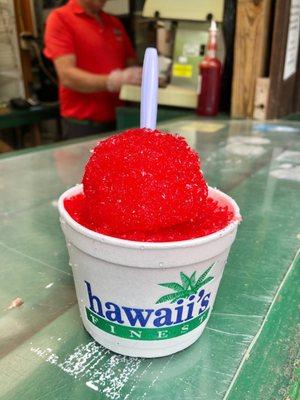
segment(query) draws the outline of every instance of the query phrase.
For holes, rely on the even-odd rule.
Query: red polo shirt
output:
[[[122,23],[118,19],[101,11],[102,26],[95,19],[86,14],[75,0],[71,0],[64,6],[56,9],[49,15],[46,25],[44,55],[53,60],[63,55],[72,54],[76,56],[77,67],[89,72],[97,74],[108,74],[115,69],[123,69],[126,65],[126,60],[136,56]],[[121,103],[118,99],[118,94],[113,94],[106,91],[86,94],[77,92],[60,85],[59,90],[61,113],[63,117],[96,121],[111,121],[115,119],[115,107]]]

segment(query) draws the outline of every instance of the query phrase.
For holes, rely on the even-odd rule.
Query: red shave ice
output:
[[[157,130],[143,129],[131,129],[123,133],[102,141],[94,148],[93,153],[86,166],[83,181],[83,193],[65,200],[65,208],[75,221],[88,228],[100,233],[124,239],[138,241],[163,242],[185,240],[207,235],[226,227],[233,218],[233,213],[226,207],[221,206],[215,201],[208,197],[208,188],[201,171],[199,157],[196,152],[191,149],[184,138]]]
[[[190,148],[184,138],[155,130],[143,129],[131,129],[119,135],[110,138],[98,144],[94,149],[93,154],[87,164],[83,179],[83,185],[86,198],[89,219],[94,222],[97,227],[102,226],[109,232],[122,233],[130,232],[134,230],[145,231],[167,227],[187,221],[199,215],[201,203],[207,196],[207,185],[200,171],[198,155]]]

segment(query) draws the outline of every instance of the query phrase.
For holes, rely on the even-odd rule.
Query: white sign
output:
[[[296,72],[298,55],[299,45],[300,21],[300,0],[292,0],[291,3],[290,15],[289,26],[286,51],[285,62],[284,67],[283,80],[287,80],[290,77]]]

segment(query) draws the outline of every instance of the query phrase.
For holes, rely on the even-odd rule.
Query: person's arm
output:
[[[137,67],[130,67],[123,70],[117,69],[112,71],[110,74],[106,75],[94,74],[76,67],[76,57],[72,54],[61,56],[53,60],[61,84],[68,88],[81,93],[93,93],[103,91],[118,92],[123,84],[127,83],[130,84],[140,84],[141,80],[142,72],[141,68]]]
[[[76,48],[73,33],[71,27],[59,12],[59,8],[51,12],[46,22],[45,35],[44,39],[45,45],[44,54],[53,61],[58,76],[61,84],[66,87],[82,93],[90,93],[107,90],[107,76],[94,74],[83,70],[76,66]]]
[[[100,75],[88,72],[76,67],[76,58],[74,54],[69,54],[56,58],[54,61],[55,68],[59,78],[61,84],[65,87],[76,91],[82,93],[91,93],[103,91],[107,90],[108,75]]]

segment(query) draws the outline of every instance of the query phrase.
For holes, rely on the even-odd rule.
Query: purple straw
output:
[[[143,64],[142,82],[141,91],[141,97],[140,120],[140,127],[143,128],[156,129],[157,115],[157,103],[158,81],[158,57],[156,48],[147,48],[145,54]]]

